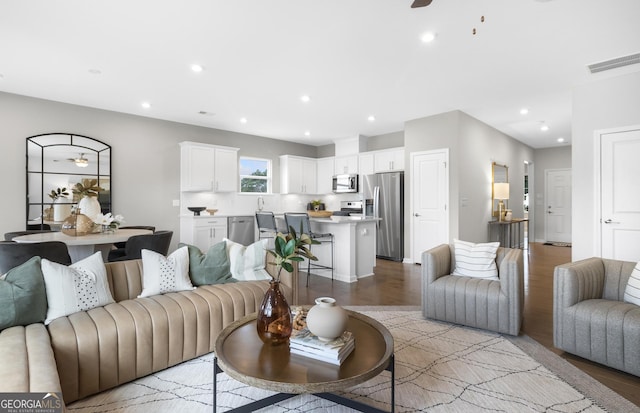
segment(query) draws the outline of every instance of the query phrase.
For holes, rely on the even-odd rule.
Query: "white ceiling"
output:
[[[410,9],[411,0],[128,0],[4,0],[0,5],[0,91],[179,122],[317,145],[360,135],[371,136],[403,130],[405,121],[459,109],[535,148],[556,146],[558,136],[571,142],[571,95],[573,86],[640,69],[639,64],[591,76],[585,65],[640,51],[640,0],[435,0],[428,8]],[[437,32],[436,41],[425,45],[419,38],[425,31]],[[198,62],[206,68],[202,73],[191,72],[190,65]],[[551,129],[542,133],[538,127],[545,121]],[[299,101],[303,93],[311,97],[309,104]],[[152,107],[144,110],[139,104],[148,100]],[[519,115],[521,107],[529,108],[529,115]]]

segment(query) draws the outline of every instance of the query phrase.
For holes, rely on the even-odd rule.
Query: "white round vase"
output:
[[[326,341],[332,340],[340,336],[346,329],[348,318],[346,311],[341,307],[337,305],[335,299],[328,297],[320,297],[315,300],[316,305],[309,310],[306,318],[307,326],[310,332],[316,336],[321,340]]]
[[[88,217],[93,221],[94,221],[101,212],[101,206],[96,197],[88,196],[84,196],[78,203],[78,207],[80,210],[80,212]]]

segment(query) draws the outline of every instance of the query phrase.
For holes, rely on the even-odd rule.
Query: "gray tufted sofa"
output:
[[[453,245],[444,244],[422,253],[422,297],[423,315],[427,318],[455,323],[517,336],[521,328],[524,300],[523,250],[498,247],[496,261],[500,281],[481,279],[463,276],[450,275],[455,266],[455,255]]]
[[[565,351],[582,357],[640,377],[640,306],[623,302],[623,298],[628,279],[636,263],[616,260],[597,258],[591,258],[558,266],[554,269],[554,346]]]

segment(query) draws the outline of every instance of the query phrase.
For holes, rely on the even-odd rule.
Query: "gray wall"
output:
[[[572,160],[573,178],[572,198],[573,206],[572,216],[573,220],[572,231],[572,259],[576,260],[600,255],[600,251],[595,250],[595,230],[600,218],[594,208],[597,189],[594,176],[595,154],[595,139],[594,135],[597,130],[631,126],[640,126],[640,73],[636,72],[577,86],[573,92]]]
[[[4,93],[0,92],[0,140],[2,147],[0,154],[0,172],[5,199],[0,216],[0,233],[24,229],[26,220],[25,213],[26,180],[25,175],[25,139],[36,134],[56,132],[67,132],[90,136],[111,145],[113,157],[112,168],[113,213],[123,214],[129,225],[153,225],[160,229],[174,230],[173,247],[177,244],[179,229],[179,207],[172,207],[172,200],[180,198],[179,185],[180,157],[178,143],[187,140],[236,147],[240,147],[239,156],[253,156],[272,159],[274,172],[273,178],[274,192],[279,192],[279,155],[286,154],[317,157],[316,147],[260,137],[95,109]]]
[[[396,132],[368,137],[367,142],[367,151],[381,150],[404,146],[404,130]]]
[[[457,238],[473,242],[486,242],[488,238],[488,222],[492,220],[491,209],[491,166],[493,162],[507,165],[509,169],[510,195],[509,208],[513,210],[513,218],[523,218],[522,200],[524,193],[524,161],[533,162],[534,154],[533,149],[468,115],[460,111],[454,111],[410,121],[405,123],[405,186],[411,188],[411,174],[410,153],[415,152],[449,148],[449,182],[450,240]],[[412,199],[410,191],[407,192],[405,216],[409,217]],[[411,253],[411,241],[406,235],[405,240],[406,255]],[[406,219],[405,224],[407,234],[411,223],[411,219]],[[463,199],[466,206],[460,206]]]
[[[571,146],[566,145],[561,147],[552,148],[536,149],[534,155],[534,162],[533,166],[534,172],[534,188],[530,189],[530,208],[535,211],[532,215],[534,224],[530,233],[531,241],[542,242],[547,240],[544,239],[545,231],[545,207],[544,203],[545,197],[545,171],[551,169],[571,169]]]

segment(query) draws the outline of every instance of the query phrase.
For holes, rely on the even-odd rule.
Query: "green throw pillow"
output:
[[[193,285],[197,286],[202,285],[219,284],[237,282],[232,277],[230,269],[230,263],[227,255],[225,242],[220,242],[210,247],[206,254],[203,254],[198,247],[180,243],[178,247],[187,246],[189,254],[189,274]]]
[[[25,263],[8,271],[6,275],[0,281],[0,330],[15,326],[23,326],[44,321],[47,313],[47,302],[46,293],[40,258],[36,256]]]

